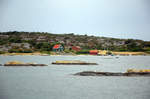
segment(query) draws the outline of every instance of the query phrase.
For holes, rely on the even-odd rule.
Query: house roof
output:
[[[72,46],[72,50],[79,51],[82,49],[78,46]]]
[[[72,48],[76,48],[81,49],[81,47],[79,46],[72,46]]]
[[[98,53],[98,50],[90,50],[90,53]]]
[[[57,44],[53,46],[53,49],[57,49],[62,45],[59,44]]]

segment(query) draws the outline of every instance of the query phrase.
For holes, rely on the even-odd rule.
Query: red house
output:
[[[98,50],[91,50],[88,52],[92,55],[97,55],[98,54]]]
[[[63,51],[64,49],[62,45],[61,44],[57,44],[53,46],[53,51]]]
[[[72,46],[72,50],[76,51],[80,51],[82,49],[78,46]]]

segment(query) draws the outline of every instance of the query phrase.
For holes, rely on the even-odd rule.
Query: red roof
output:
[[[57,44],[53,46],[53,49],[57,49],[62,45],[59,44]]]
[[[82,49],[78,46],[74,46],[73,45],[72,50],[78,51]]]
[[[90,50],[90,52],[97,53],[98,53],[98,50]]]
[[[90,50],[90,52],[89,50],[90,54],[98,54],[98,50]]]

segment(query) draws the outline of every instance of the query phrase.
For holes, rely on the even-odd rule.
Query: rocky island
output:
[[[68,61],[64,60],[62,61],[51,62],[53,63],[51,64],[62,65],[99,65],[96,63],[84,62],[85,61],[75,60],[71,60],[73,61],[67,60]]]
[[[128,69],[127,72],[123,73],[118,72],[114,73],[116,72],[104,72],[90,71],[85,71],[74,74],[74,75],[83,76],[125,76],[130,77],[139,76],[143,76],[150,77],[150,69],[137,70],[133,69]]]
[[[46,64],[42,64],[32,63],[26,63],[18,61],[10,61],[12,62],[8,62],[3,65],[6,66],[48,66]]]

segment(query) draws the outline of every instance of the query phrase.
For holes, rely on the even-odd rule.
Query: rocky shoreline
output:
[[[65,55],[74,56],[78,56],[82,55],[87,56],[88,55],[89,56],[93,56],[93,55],[87,54],[82,54],[68,53],[70,54],[66,53],[61,53],[49,52],[52,54],[48,54],[39,52],[25,53],[11,53],[5,52],[7,53],[0,54],[0,56],[19,56],[17,55],[22,56],[31,56],[29,55],[34,56],[61,56]],[[132,56],[130,55],[135,56],[139,56],[137,55],[146,56],[150,56],[150,54],[145,52],[117,52],[111,51],[112,53],[112,55],[127,56]],[[103,54],[102,53],[101,56],[108,56],[109,55]],[[95,56],[100,56],[100,55],[94,55]]]

